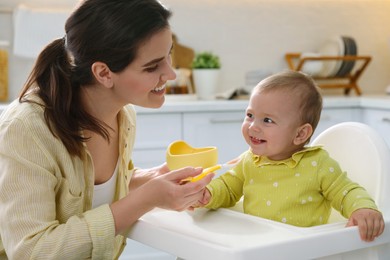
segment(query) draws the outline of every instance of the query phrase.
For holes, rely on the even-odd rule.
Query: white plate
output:
[[[307,60],[303,65],[301,71],[312,76],[317,76],[322,72],[323,68],[323,61],[319,60]],[[320,57],[321,55],[317,53],[302,53],[300,57],[301,59],[304,58],[316,57]]]
[[[319,49],[318,53],[322,56],[344,56],[345,49],[344,42],[341,36],[334,36],[329,40]],[[322,77],[331,77],[335,75],[339,70],[342,64],[342,60],[331,60],[327,61],[324,61],[322,70],[318,75]]]

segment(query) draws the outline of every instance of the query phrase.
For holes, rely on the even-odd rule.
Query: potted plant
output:
[[[219,56],[214,54],[211,52],[204,51],[206,52],[202,52],[196,53],[192,63],[193,74],[193,78],[196,92],[197,96],[201,99],[214,99],[219,77],[219,73],[221,65],[219,58]]]

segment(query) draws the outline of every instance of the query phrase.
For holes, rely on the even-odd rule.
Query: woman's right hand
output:
[[[127,229],[139,219],[144,214],[157,207],[170,210],[182,211],[197,203],[197,202],[203,198],[204,190],[206,186],[212,179],[215,174],[210,174],[196,182],[188,182],[184,184],[181,184],[181,180],[198,175],[202,172],[202,168],[185,167],[181,169],[168,172],[151,179],[136,189],[130,189],[129,194],[121,200],[117,201],[110,205],[114,218],[116,230],[116,235]]]
[[[201,168],[186,167],[178,170],[175,170],[155,178],[150,181],[150,191],[155,194],[149,194],[156,198],[154,201],[156,203],[155,207],[179,211],[185,210],[199,201],[203,199],[203,196],[206,185],[212,180],[214,174],[210,174],[198,181],[194,182],[187,182],[181,185],[181,180],[191,176],[192,177],[198,175],[202,172]]]

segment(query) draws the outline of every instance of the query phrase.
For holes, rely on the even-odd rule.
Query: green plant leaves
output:
[[[208,69],[217,69],[221,67],[220,61],[218,55],[216,55],[210,52],[201,52],[196,54],[194,59],[192,63],[192,68],[197,69],[203,69],[201,68]]]

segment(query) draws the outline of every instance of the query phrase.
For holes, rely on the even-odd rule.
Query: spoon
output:
[[[191,176],[181,180],[180,183],[182,184],[188,182],[195,182],[200,180],[209,174],[222,168],[224,168],[227,170],[231,169],[232,168],[238,164],[241,159],[240,158],[236,158],[234,159],[229,161],[223,164],[218,164],[204,169],[201,174],[197,175],[198,176],[191,177]]]

